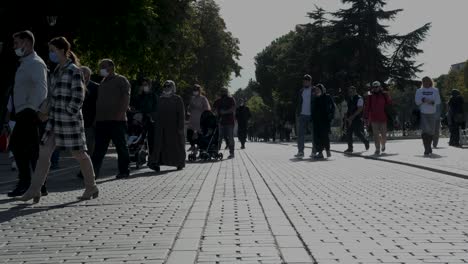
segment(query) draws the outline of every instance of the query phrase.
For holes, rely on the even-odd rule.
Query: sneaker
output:
[[[303,158],[304,157],[304,153],[303,152],[299,152],[293,157],[298,158]]]
[[[18,184],[15,189],[7,194],[8,197],[16,197],[21,196],[26,192],[28,188],[27,188],[23,185]]]
[[[331,151],[329,150],[326,151],[327,158],[329,158],[333,155],[331,155]]]
[[[386,147],[387,146],[383,145],[381,151],[384,152],[386,151]]]
[[[370,149],[370,145],[369,142],[364,142],[366,151]]]
[[[345,150],[344,153],[353,153],[353,149],[349,148]]]
[[[227,158],[228,159],[232,159],[236,156],[234,154],[230,154]]]
[[[242,144],[241,149],[245,149],[245,145],[243,145]]]
[[[116,179],[120,179],[127,178],[129,177],[129,173],[119,173],[116,177]]]
[[[380,155],[381,153],[381,151],[380,150],[376,150],[374,153],[374,155]]]

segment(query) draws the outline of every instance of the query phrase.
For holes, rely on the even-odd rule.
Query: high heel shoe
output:
[[[99,194],[99,191],[97,187],[96,188],[90,191],[86,189],[82,196],[78,197],[78,200],[89,200],[98,198]]]
[[[17,199],[20,201],[26,202],[32,199],[33,201],[33,203],[39,203],[41,196],[41,194],[40,193],[34,194],[25,193],[24,195]]]

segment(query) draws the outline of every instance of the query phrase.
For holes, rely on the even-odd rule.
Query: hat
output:
[[[322,92],[320,93],[326,93],[326,89],[323,84],[317,84],[316,87],[318,89]]]
[[[312,77],[308,74],[306,74],[305,76],[304,74],[303,80],[312,81]]]
[[[381,87],[381,83],[378,81],[376,81],[372,83],[372,87]]]

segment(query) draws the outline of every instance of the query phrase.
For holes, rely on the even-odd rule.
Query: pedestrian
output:
[[[158,96],[153,89],[151,80],[148,78],[144,78],[141,83],[140,88],[137,95],[135,105],[135,110],[143,115],[143,124],[144,128],[142,140],[143,139],[147,138],[148,145],[148,149],[150,156],[154,149],[154,140],[156,121],[156,117],[158,106]]]
[[[423,141],[424,149],[424,155],[429,157],[432,153],[432,142],[434,137],[436,124],[436,115],[437,107],[441,102],[439,91],[437,88],[433,87],[433,80],[429,77],[424,77],[422,80],[422,87],[417,90],[415,94],[415,104],[419,107],[420,111],[420,124],[422,132],[421,136]]]
[[[451,98],[449,99],[448,106],[447,120],[448,122],[450,134],[449,146],[457,147],[461,147],[460,140],[460,129],[464,129],[465,127],[464,101],[464,100],[459,90],[455,89],[451,91]]]
[[[192,95],[188,109],[190,116],[187,132],[187,138],[189,143],[191,147],[190,146],[189,152],[195,149],[196,140],[197,134],[201,132],[200,124],[200,120],[203,112],[207,111],[211,111],[211,107],[209,102],[205,95],[203,88],[198,84],[194,84],[192,91],[193,95]]]
[[[325,149],[327,157],[331,157],[330,142],[329,134],[331,133],[331,123],[334,118],[336,107],[332,97],[326,93],[326,89],[324,85],[319,84],[314,88],[315,98],[312,114],[313,122],[313,126],[314,132],[313,132],[316,151],[314,159],[324,159],[323,152]]]
[[[391,98],[389,94],[383,90],[381,83],[378,80],[372,83],[371,94],[367,98],[364,109],[364,118],[367,123],[371,125],[374,139],[375,147],[375,155],[380,155],[381,153],[386,151],[387,133],[387,127],[388,119],[386,111],[387,107],[392,104]]]
[[[126,77],[116,73],[115,64],[111,59],[104,59],[99,62],[100,71],[100,75],[104,78],[101,82],[98,92],[96,107],[95,147],[92,159],[96,176],[98,176],[102,165],[103,160],[107,152],[109,144],[111,140],[115,146],[118,156],[118,166],[119,172],[116,178],[119,179],[129,177],[130,172],[129,168],[130,158],[126,137],[127,133],[127,111],[129,107],[131,87],[129,82]]]
[[[228,159],[234,158],[234,150],[235,146],[234,137],[235,115],[236,107],[236,102],[234,98],[229,94],[228,88],[221,88],[220,91],[220,98],[214,102],[214,108],[217,113],[219,120],[219,140],[218,149],[220,149],[223,138],[227,141],[227,145],[229,149],[230,155],[229,154]]]
[[[29,31],[23,31],[13,34],[15,54],[20,58],[20,64],[16,72],[13,93],[13,106],[16,124],[10,138],[10,146],[16,161],[18,169],[18,176],[19,180],[14,190],[8,193],[8,197],[15,197],[23,195],[30,186],[32,173],[35,169],[39,155],[40,134],[39,130],[40,128],[42,115],[38,114],[47,97],[47,67],[43,60],[38,56],[34,50],[35,39],[33,33]],[[47,191],[44,184],[42,187],[42,194],[46,195]]]
[[[21,198],[22,202],[32,199],[37,203],[41,196],[40,189],[44,182],[48,174],[50,166],[50,158],[56,147],[63,150],[69,150],[74,158],[79,162],[81,171],[83,172],[85,189],[84,193],[78,199],[83,200],[98,197],[99,191],[95,183],[95,177],[91,160],[86,151],[86,143],[83,118],[81,110],[84,99],[85,89],[78,59],[75,54],[71,51],[71,44],[63,37],[59,37],[52,39],[49,43],[49,57],[52,62],[57,64],[51,78],[51,95],[48,104],[48,119],[44,134],[42,138],[38,163],[37,167],[32,178],[31,186],[28,190]]]
[[[432,146],[433,144],[433,148],[437,149],[439,141],[440,136],[441,124],[441,110],[442,104],[438,104],[440,105],[436,105],[436,115],[435,113],[436,120],[434,136]]]
[[[244,99],[240,99],[239,104],[240,105],[236,110],[236,117],[238,126],[237,135],[238,133],[238,138],[241,144],[241,149],[245,149],[245,145],[247,137],[248,122],[251,117],[251,113],[249,107],[245,105],[245,101]]]
[[[347,106],[347,110],[345,122],[346,128],[346,135],[348,146],[344,153],[353,153],[353,135],[355,135],[364,143],[366,151],[369,149],[369,141],[365,137],[363,133],[364,132],[364,128],[362,120],[362,116],[364,104],[364,100],[357,92],[356,88],[352,85],[348,90]]]
[[[305,135],[309,130],[313,135],[312,120],[312,114],[314,99],[315,96],[313,92],[312,83],[312,77],[306,73],[303,78],[303,86],[298,95],[298,103],[296,109],[297,134],[298,152],[295,156],[297,158],[304,158],[305,139]],[[314,147],[310,156],[314,157],[315,152]]]
[[[9,155],[9,159],[11,163],[11,168],[12,172],[17,170],[17,165],[12,151],[11,150],[11,144],[8,144],[9,141],[13,130],[16,124],[15,120],[14,122],[14,117],[13,100],[12,96],[9,96],[7,104],[6,115],[5,114],[4,125],[2,131],[2,135],[6,136],[6,141],[7,145],[5,146],[7,150]]]
[[[156,119],[157,125],[155,131],[155,135],[154,150],[150,157],[149,167],[159,173],[161,165],[177,167],[177,170],[182,170],[185,166],[185,159],[186,155],[185,148],[185,108],[182,98],[176,94],[176,85],[173,81],[169,80],[164,83],[162,94],[159,99],[156,114]]]
[[[82,66],[81,69],[84,79],[84,83],[86,87],[85,97],[82,109],[86,139],[87,147],[88,151],[88,155],[92,156],[94,152],[95,146],[95,126],[96,110],[96,106],[98,94],[99,84],[91,80],[92,70],[86,66]]]

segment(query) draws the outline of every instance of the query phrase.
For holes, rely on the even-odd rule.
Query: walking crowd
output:
[[[49,61],[56,67],[49,72],[47,65],[34,51],[34,36],[29,30],[13,34],[15,54],[20,58],[10,99],[3,134],[7,131],[10,136],[10,147],[18,172],[18,185],[7,195],[24,201],[33,200],[38,203],[40,198],[47,195],[46,180],[58,151],[69,151],[80,166],[78,177],[83,179],[85,189],[79,200],[85,200],[99,197],[99,191],[95,179],[99,177],[104,158],[112,141],[118,156],[118,179],[130,177],[130,162],[135,161],[138,167],[147,161],[148,167],[155,171],[160,171],[162,166],[171,166],[181,170],[185,167],[186,153],[185,145],[186,139],[190,144],[190,160],[220,158],[219,151],[224,140],[229,151],[229,158],[235,158],[234,130],[237,122],[237,134],[243,150],[249,133],[250,111],[243,99],[239,100],[239,106],[226,88],[221,88],[215,102],[211,105],[201,85],[193,85],[191,100],[186,109],[183,99],[177,93],[176,82],[169,80],[165,81],[160,92],[154,90],[151,80],[143,78],[135,97],[131,97],[131,86],[127,78],[117,73],[115,63],[110,59],[101,59],[99,65],[100,84],[90,80],[93,73],[89,67],[81,66],[78,57],[72,52],[70,43],[63,37],[54,38],[49,43]],[[364,127],[373,134],[376,156],[387,150],[387,125],[393,121],[394,115],[392,99],[377,80],[371,84],[370,94],[363,98],[354,86],[348,87],[346,99],[347,108],[344,121],[348,146],[344,153],[352,153],[354,135],[363,142],[367,151],[371,146],[364,134]],[[296,111],[298,152],[295,158],[303,158],[306,134],[312,134],[312,159],[323,159],[331,156],[330,142],[331,126],[337,112],[342,112],[323,84],[312,85],[312,76],[304,75],[302,88],[298,94]],[[424,155],[430,156],[438,143],[441,97],[431,78],[425,77],[422,81],[422,87],[416,91],[414,102],[419,108]],[[447,122],[451,131],[450,146],[460,146],[459,130],[465,126],[464,103],[459,91],[453,89],[448,105]],[[189,116],[187,126],[185,116]]]
[[[102,59],[99,63],[99,74],[102,80],[99,84],[90,80],[93,73],[89,67],[81,65],[68,40],[63,37],[54,38],[49,43],[49,61],[54,69],[49,72],[47,65],[37,54],[34,49],[35,39],[31,31],[21,31],[13,35],[15,53],[19,58],[19,65],[17,69],[2,133],[9,135],[9,149],[18,171],[18,182],[16,188],[7,194],[11,197],[17,197],[21,200],[39,202],[40,198],[47,195],[46,182],[47,176],[58,151],[69,151],[80,164],[80,171],[78,177],[83,179],[85,191],[78,199],[83,200],[99,197],[99,190],[94,179],[99,177],[103,161],[112,140],[118,156],[118,179],[130,177],[130,161],[147,162],[149,168],[159,172],[161,166],[172,166],[180,170],[185,167],[186,152],[185,147],[185,134],[191,146],[191,151],[198,151],[199,139],[204,136],[203,118],[210,114],[216,115],[216,138],[212,137],[210,143],[218,152],[221,146],[221,141],[225,140],[230,152],[229,158],[234,158],[234,125],[238,121],[242,148],[244,148],[247,135],[247,124],[250,117],[249,109],[242,102],[239,108],[227,89],[220,89],[219,98],[213,103],[213,111],[200,85],[193,85],[193,96],[186,112],[183,99],[178,94],[175,81],[167,80],[158,94],[154,89],[149,79],[143,79],[135,97],[131,98],[131,86],[127,78],[117,73],[115,63],[110,59]],[[186,134],[185,128],[186,115],[190,116]]]
[[[347,108],[344,119],[345,138],[349,147],[343,152],[349,154],[354,152],[353,143],[355,137],[362,141],[366,151],[370,149],[370,144],[365,135],[365,127],[373,136],[375,147],[375,156],[387,151],[387,141],[388,125],[392,125],[395,120],[395,110],[389,93],[385,91],[380,81],[374,81],[371,86],[369,93],[365,98],[358,94],[356,87],[350,86],[347,90],[346,102]],[[327,158],[331,156],[330,145],[331,122],[335,117],[335,112],[340,109],[326,92],[325,88],[322,84],[312,85],[312,78],[309,74],[303,77],[303,86],[298,95],[298,104],[296,109],[297,121],[297,140],[298,152],[294,157],[299,158],[304,158],[304,145],[306,133],[310,133],[312,137],[312,152],[310,157],[316,159],[324,159],[323,151],[326,151]],[[434,87],[433,79],[425,77],[421,80],[422,86],[415,92],[414,103],[418,107],[417,111],[424,151],[424,156],[430,156],[438,145],[441,123],[441,97],[438,89]],[[450,99],[447,105],[447,116],[443,119],[450,129],[450,146],[460,147],[460,131],[465,128],[464,102],[463,98],[458,90],[452,90]]]

